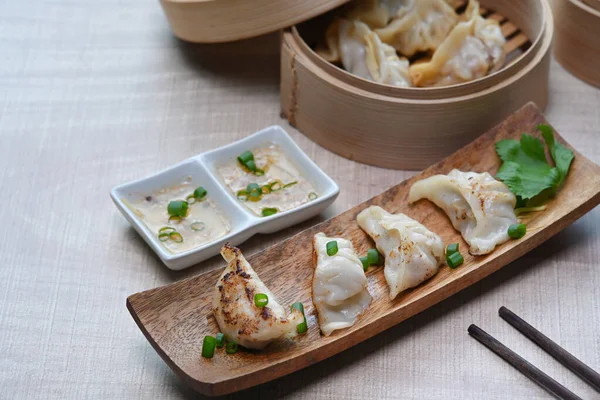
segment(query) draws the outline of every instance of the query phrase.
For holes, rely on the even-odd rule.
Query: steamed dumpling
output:
[[[319,233],[314,236],[313,244],[316,261],[316,266],[313,278],[313,303],[317,312],[320,329],[325,336],[329,336],[334,330],[342,329],[352,326],[369,305],[372,298],[367,289],[367,281],[362,264],[355,252],[351,242],[342,238],[329,238],[323,233]],[[331,241],[337,241],[338,253],[332,256],[327,255],[326,244]]]
[[[374,30],[383,42],[389,44],[406,57],[412,57],[416,52],[435,51],[458,21],[458,16],[452,7],[444,0],[406,0],[406,5],[398,8],[390,23],[387,26]]]
[[[358,20],[366,24],[372,29],[381,28],[385,28],[402,7],[407,7],[411,0],[359,0],[351,3],[348,11],[343,14],[344,18],[351,20]]]
[[[281,337],[295,334],[297,325],[304,322],[304,316],[297,310],[292,310],[291,314],[287,316],[284,309],[277,301],[274,296],[261,280],[239,250],[228,243],[221,248],[221,254],[228,264],[215,287],[213,297],[213,312],[221,331],[228,340],[232,340],[246,348],[261,349],[274,340]],[[254,302],[254,297],[258,292],[268,295],[268,304],[264,307],[257,307]]]
[[[501,68],[505,58],[504,46],[506,42],[497,21],[481,17],[479,10],[479,4],[477,0],[471,0],[465,14],[468,20],[458,23],[434,53],[432,59],[428,62],[416,64],[410,67],[410,73],[415,86],[445,86],[470,81],[487,75]]]
[[[372,206],[360,212],[357,218],[358,225],[375,241],[377,249],[385,256],[384,275],[390,289],[390,298],[394,299],[400,292],[418,285],[436,274],[444,257],[444,245],[442,239],[436,234],[428,230],[425,226],[403,214],[391,214],[380,207]]]
[[[412,185],[409,194],[409,202],[415,202],[424,198],[428,199],[446,212],[456,230],[460,231],[464,239],[470,246],[470,253],[476,255],[488,254],[493,251],[496,246],[509,240],[508,231],[509,226],[518,222],[514,210],[516,203],[516,197],[505,184],[495,179],[488,173],[463,172],[455,169],[447,175],[436,175],[417,182]]]
[[[379,38],[366,24],[356,20],[350,20],[339,18],[332,23],[326,34],[327,50],[319,50],[319,54],[327,60],[331,62],[341,61],[345,70],[362,78],[381,83],[402,87],[412,86],[408,72],[409,64],[408,60],[399,58],[394,49],[382,42]]]

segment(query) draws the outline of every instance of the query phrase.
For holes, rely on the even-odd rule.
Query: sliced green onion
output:
[[[261,193],[264,194],[269,194],[271,191],[270,187],[267,185],[263,185],[261,188]]]
[[[190,225],[191,229],[195,231],[202,231],[205,229],[205,225],[204,223],[200,221],[196,221]]]
[[[293,304],[292,303],[291,308],[292,312],[294,309],[299,311],[304,314],[304,307],[302,303],[301,302],[297,302]]]
[[[301,312],[303,316],[303,322],[297,325],[297,330],[298,334],[302,334],[306,332],[307,330],[307,325],[306,318],[304,312],[304,307],[302,303],[301,302],[297,302],[293,304],[292,304],[291,308],[292,312],[293,310],[297,310]]]
[[[186,216],[187,215],[188,207],[188,203],[185,201],[179,200],[175,200],[177,201],[173,201],[169,202],[167,209],[169,215],[173,216],[177,216],[182,218]]]
[[[509,226],[508,231],[508,236],[512,239],[519,239],[526,235],[526,225],[524,224],[513,224]]]
[[[190,195],[186,197],[186,202],[190,205],[195,203],[196,201],[196,199],[193,194],[190,194]]]
[[[256,293],[254,297],[254,302],[257,307],[265,307],[268,303],[268,297],[266,294],[262,293]]]
[[[243,201],[247,201],[249,196],[248,192],[245,190],[241,190],[237,192],[237,197],[238,199]]]
[[[310,192],[308,195],[308,199],[310,200],[314,200],[318,198],[318,195],[314,192]]]
[[[291,182],[287,184],[286,183],[283,187],[284,189],[292,186],[298,183],[298,181],[294,181],[292,182]]]
[[[181,222],[181,218],[178,216],[171,216],[168,221],[169,223],[173,223],[178,224]]]
[[[166,227],[161,228],[158,232],[159,233],[175,231],[175,229],[171,227],[166,226]]]
[[[175,231],[169,234],[170,239],[177,243],[179,243],[183,242],[183,238],[181,234],[179,232]]]
[[[449,244],[446,249],[446,256],[448,256],[454,253],[460,252],[459,251],[459,243],[451,243],[453,244]]]
[[[283,189],[283,184],[281,180],[275,180],[269,184],[269,186],[272,192],[275,192]]]
[[[256,167],[254,171],[253,171],[256,176],[262,176],[266,173],[261,169],[257,168]]]
[[[256,183],[251,183],[247,185],[246,191],[250,193],[251,192],[254,190],[259,189],[260,189],[260,186]]]
[[[377,249],[369,249],[367,252],[367,258],[370,266],[371,265],[379,265],[380,263],[380,254]]]
[[[194,190],[193,195],[197,200],[200,200],[204,198],[207,194],[207,190],[201,186]]]
[[[333,256],[337,254],[338,250],[338,246],[337,241],[331,241],[326,244],[326,249],[327,253],[329,256]]]
[[[275,208],[263,208],[262,211],[262,215],[265,217],[267,217],[275,214],[279,211]]]
[[[464,263],[464,259],[462,255],[458,252],[456,252],[449,255],[447,255],[446,260],[449,267],[453,269],[457,268],[459,266]]]
[[[306,332],[307,332],[307,325],[306,318],[303,319],[305,320],[301,323],[297,325],[297,330],[298,334],[302,334]]]
[[[214,355],[216,343],[216,339],[214,337],[210,336],[205,336],[203,341],[202,350],[202,357],[207,358],[212,358]]]
[[[224,346],[225,344],[225,338],[224,334],[219,332],[215,337],[216,345],[216,347],[220,348]]]
[[[243,165],[245,165],[248,161],[252,161],[254,160],[254,156],[252,152],[250,151],[245,151],[237,158],[239,162]]]
[[[158,239],[162,242],[166,242],[170,237],[170,233],[166,232],[163,232],[158,234]]]
[[[360,260],[363,266],[364,271],[367,271],[370,265],[368,261],[368,257],[366,256],[362,256],[364,257],[360,257]]]
[[[231,354],[235,354],[238,350],[238,345],[237,343],[233,341],[228,341],[225,347],[226,353]]]
[[[257,169],[256,165],[254,161],[255,160],[248,160],[244,165],[247,169],[254,173]]]

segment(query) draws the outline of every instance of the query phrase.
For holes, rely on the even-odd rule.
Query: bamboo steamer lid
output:
[[[214,43],[234,41],[257,36],[282,29],[313,18],[346,3],[351,0],[203,0],[161,0],[161,4],[174,34],[179,38],[186,41],[201,43]]]

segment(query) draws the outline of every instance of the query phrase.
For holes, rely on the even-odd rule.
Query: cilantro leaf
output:
[[[540,139],[524,133],[519,141],[510,139],[497,142],[496,147],[497,153],[503,162],[496,176],[500,180],[504,182],[517,197],[520,203],[532,202],[534,198],[543,199],[553,195],[565,179],[573,159],[573,153],[560,144],[555,142],[552,130],[548,125],[541,125],[537,127],[541,131],[545,142],[549,149],[556,166],[552,166],[547,162],[544,144]]]
[[[553,160],[561,176],[559,186],[562,184],[566,177],[571,164],[574,158],[573,152],[555,141],[552,128],[547,125],[538,125],[538,128],[541,132],[545,142],[549,149]]]

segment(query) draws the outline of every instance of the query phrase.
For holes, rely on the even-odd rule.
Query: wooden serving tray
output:
[[[500,139],[519,138],[522,132],[535,132],[538,124],[547,123],[537,107],[530,103],[470,144],[416,176],[335,217],[248,258],[260,277],[286,307],[297,301],[304,303],[309,328],[308,333],[290,341],[273,343],[261,352],[243,350],[231,356],[219,348],[212,360],[200,357],[204,335],[214,335],[220,330],[211,314],[211,299],[214,286],[223,269],[216,270],[166,286],[131,295],[127,300],[127,306],[138,326],[161,357],[184,381],[205,395],[222,395],[263,383],[293,372],[327,358],[371,337],[447,298],[510,263],[550,238],[600,203],[600,168],[577,152],[565,186],[549,204],[547,211],[533,214],[527,222],[528,232],[524,239],[507,242],[488,256],[474,257],[463,251],[466,263],[453,271],[444,265],[437,275],[418,287],[400,294],[393,302],[389,300],[388,290],[381,267],[371,267],[368,272],[369,290],[374,299],[366,314],[351,328],[335,332],[329,337],[321,337],[311,299],[311,285],[314,266],[312,259],[312,239],[314,234],[321,231],[330,236],[344,237],[352,240],[359,255],[375,246],[355,222],[356,215],[367,206],[378,205],[393,213],[402,212],[416,219],[441,236],[445,243],[460,242],[462,250],[467,248],[459,233],[454,230],[445,214],[428,201],[421,201],[412,206],[407,203],[408,191],[413,182],[435,174],[445,174],[454,168],[495,174],[500,164],[493,145]],[[557,133],[555,139],[569,147]]]

